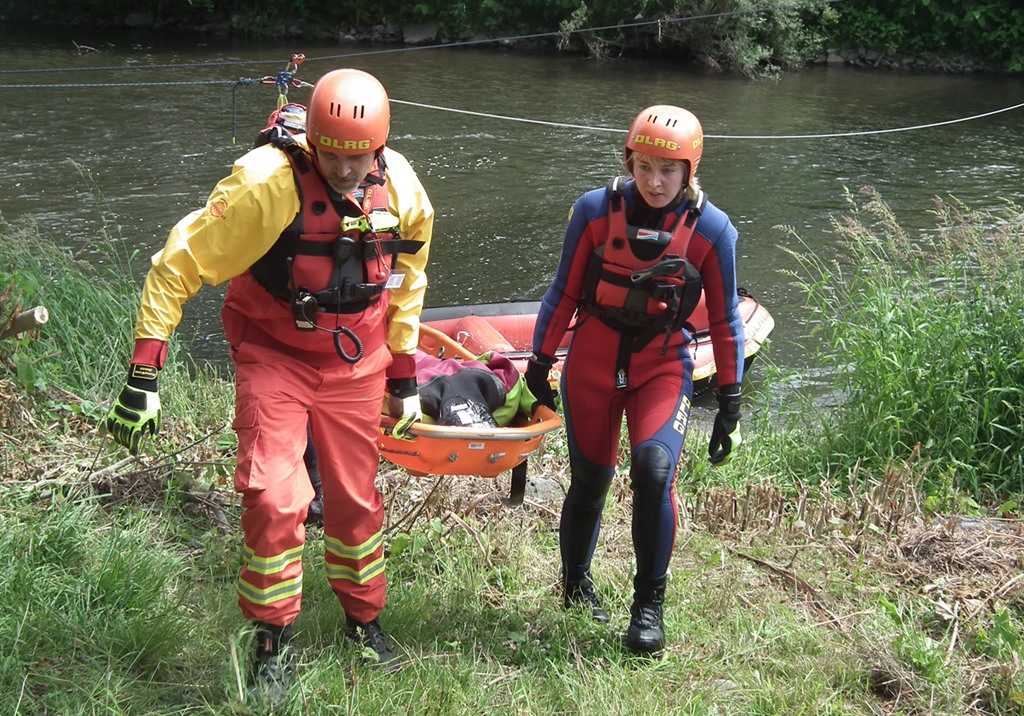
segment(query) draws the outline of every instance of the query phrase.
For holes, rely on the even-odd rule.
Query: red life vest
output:
[[[326,184],[306,154],[290,135],[284,133],[270,138],[273,145],[285,152],[292,166],[301,203],[299,212],[268,252],[245,273],[230,282],[224,306],[256,322],[256,327],[275,341],[306,352],[321,353],[336,352],[345,362],[353,362],[384,341],[389,280],[396,254],[417,252],[423,243],[401,239],[397,229],[373,231],[374,215],[385,214],[392,224],[383,157],[360,188],[363,194],[360,206],[344,206],[360,213],[356,217],[342,216],[332,200]]]
[[[645,345],[655,334],[680,330],[699,302],[702,286],[701,274],[685,257],[706,199],[702,191],[697,200],[677,221],[670,231],[659,228],[638,227],[627,224],[622,189],[623,177],[618,177],[609,184],[608,232],[604,242],[595,249],[585,274],[581,302],[582,308],[617,330],[646,337]]]

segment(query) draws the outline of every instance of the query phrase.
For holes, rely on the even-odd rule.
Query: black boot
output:
[[[610,619],[609,614],[601,606],[592,581],[588,573],[582,580],[571,582],[563,580],[564,593],[563,598],[563,604],[566,609],[577,607],[588,608],[593,621],[602,624],[608,623]]]
[[[377,619],[364,623],[359,622],[346,615],[346,625],[345,636],[360,644],[365,648],[369,648],[376,655],[378,664],[389,671],[396,671],[401,668],[401,662],[396,652],[393,641],[382,629]]]
[[[631,619],[624,640],[625,647],[634,654],[643,655],[652,655],[661,651],[665,645],[663,617],[663,608],[666,580],[662,579],[656,584],[635,589],[634,600],[631,609]]]
[[[314,490],[314,496],[309,505],[305,525],[323,525],[323,508],[322,483],[318,467],[318,462],[316,452],[313,446],[311,431],[308,431],[308,437],[306,450],[304,454],[304,460],[310,483]]]
[[[255,653],[250,672],[250,682],[253,692],[274,704],[280,703],[285,697],[294,679],[295,664],[290,645],[293,633],[292,625],[280,626],[257,622],[255,634]]]
[[[311,526],[314,525],[323,527],[323,506],[322,495],[318,489],[308,507],[307,516],[304,524]]]

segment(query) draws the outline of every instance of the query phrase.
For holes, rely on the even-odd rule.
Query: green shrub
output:
[[[975,496],[1009,495],[1024,491],[1024,257],[1018,248],[1024,236],[1024,211],[1012,204],[999,211],[972,211],[957,202],[936,201],[937,229],[912,238],[877,194],[868,190],[860,197],[849,197],[853,213],[833,223],[837,241],[846,248],[845,258],[827,265],[810,254],[795,253],[808,277],[800,281],[818,326],[823,349],[820,361],[833,372],[845,403],[825,421],[821,441],[812,441],[801,459],[824,462],[827,474],[848,473],[857,465],[880,469],[893,460],[915,460],[931,485],[940,486],[952,478],[955,487]]]
[[[102,257],[102,261],[80,259],[70,250],[59,246],[49,237],[45,237],[33,222],[8,223],[0,219],[0,288],[11,288],[12,298],[24,306],[45,305],[51,320],[34,338],[0,343],[0,355],[9,358],[15,369],[15,376],[24,389],[42,391],[52,387],[70,392],[84,400],[73,408],[95,419],[104,416],[110,401],[124,384],[133,340],[133,329],[139,305],[141,284],[133,267],[140,257],[127,253],[122,242],[102,228],[90,251]],[[167,363],[160,375],[160,390],[166,415],[188,428],[207,431],[229,419],[234,398],[229,384],[209,365],[197,365],[182,349],[182,341],[173,339]]]
[[[610,0],[579,2],[577,11],[563,22],[563,30],[630,22],[636,17],[659,18],[695,17],[693,21],[664,23],[604,33],[598,39],[589,33],[578,36],[577,43],[585,43],[592,53],[605,45],[618,46],[627,52],[636,51],[677,56],[723,66],[727,69],[751,76],[775,73],[780,69],[797,67],[821,53],[825,39],[825,32],[836,17],[826,0],[787,0],[767,4],[749,0],[729,0],[725,2],[710,0],[646,0],[628,8]]]
[[[962,54],[997,64],[1016,72],[1024,71],[1024,15],[1019,8],[1019,4],[1002,0],[916,0],[895,3],[870,0],[856,0],[836,6],[842,20],[834,26],[832,42],[840,46],[874,49],[890,53],[935,54],[943,55]]]

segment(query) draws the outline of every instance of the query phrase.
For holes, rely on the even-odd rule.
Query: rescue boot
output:
[[[400,669],[402,664],[396,651],[393,641],[382,629],[377,618],[365,623],[359,622],[346,615],[346,626],[345,635],[371,651],[376,655],[378,665],[389,671],[396,671]]]
[[[291,624],[282,627],[257,621],[255,635],[255,652],[250,671],[250,691],[255,695],[263,697],[273,704],[283,701],[294,679],[295,671],[294,657],[290,648],[293,631]]]
[[[308,526],[323,526],[323,501],[321,491],[318,484],[315,494],[308,507],[305,523]]]
[[[304,461],[311,486],[313,487],[314,495],[308,507],[305,525],[323,526],[323,505],[322,482],[318,467],[317,455],[312,442],[312,435],[309,431],[306,451],[304,455]]]
[[[623,643],[627,649],[637,655],[653,655],[661,651],[665,645],[663,614],[663,607],[666,583],[664,578],[657,582],[640,588],[635,588],[630,621]]]
[[[582,580],[569,582],[563,578],[563,604],[566,609],[581,607],[588,609],[592,620],[597,623],[605,624],[610,621],[609,614],[601,606],[592,581],[588,573]]]

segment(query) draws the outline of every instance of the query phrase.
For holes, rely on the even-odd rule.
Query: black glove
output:
[[[550,385],[548,378],[549,373],[554,362],[554,358],[541,354],[535,354],[529,359],[525,377],[526,385],[537,402],[548,407],[552,410],[556,410],[555,394]]]
[[[401,399],[418,394],[418,388],[416,378],[410,377],[408,378],[388,378],[386,382],[386,390],[390,396]]]
[[[391,378],[387,380],[386,386],[389,396],[389,411],[397,420],[392,430],[393,437],[401,439],[407,437],[407,433],[412,424],[422,418],[422,410],[420,402],[417,383],[414,377],[406,378]]]
[[[739,429],[741,393],[741,384],[730,384],[719,388],[718,395],[719,409],[715,419],[708,450],[710,464],[717,465],[723,464],[729,459],[732,449],[739,446],[743,440]]]

